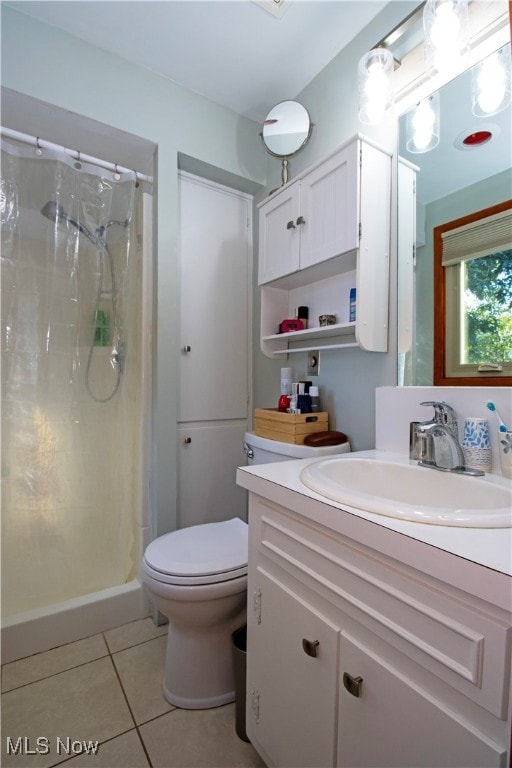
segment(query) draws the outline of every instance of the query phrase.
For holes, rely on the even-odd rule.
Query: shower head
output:
[[[78,229],[82,233],[98,248],[98,240],[95,236],[86,226],[67,214],[61,205],[54,201],[48,201],[41,210],[41,214],[53,222],[57,224],[63,221],[67,222]]]
[[[54,201],[48,201],[41,210],[42,215],[50,220],[55,223],[58,223],[60,219],[65,219],[66,215],[64,210],[61,205],[60,205]]]

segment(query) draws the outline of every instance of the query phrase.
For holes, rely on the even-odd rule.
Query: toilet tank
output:
[[[249,465],[272,463],[296,459],[313,458],[320,458],[323,456],[345,453],[350,451],[350,444],[347,442],[335,446],[313,447],[282,442],[271,439],[261,437],[250,432],[246,432],[244,436],[244,449],[247,456]]]

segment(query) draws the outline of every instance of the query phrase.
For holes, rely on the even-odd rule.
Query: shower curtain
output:
[[[2,428],[2,615],[8,616],[122,584],[131,578],[136,551],[135,529],[140,468],[141,248],[138,187],[135,173],[113,173],[75,160],[63,153],[2,140],[1,216]]]

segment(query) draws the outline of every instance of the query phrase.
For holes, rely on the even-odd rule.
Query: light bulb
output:
[[[380,122],[383,118],[386,109],[387,91],[387,78],[380,64],[374,64],[369,68],[368,79],[366,84],[367,108],[367,113],[372,122]]]
[[[420,153],[428,151],[434,148],[439,142],[439,109],[438,94],[434,94],[419,103],[416,107],[408,113],[406,121],[406,130],[408,138],[406,145],[408,151],[414,153]]]
[[[384,118],[387,110],[392,106],[393,100],[390,77],[393,67],[393,58],[390,52],[383,48],[377,48],[364,55],[359,63],[358,70],[359,92],[359,117],[362,122],[369,124],[379,124]]]
[[[435,115],[427,99],[420,103],[415,112],[412,122],[412,126],[414,130],[414,142],[418,150],[426,148],[431,140],[435,121]]]
[[[427,61],[427,68],[431,73],[435,71],[449,74],[457,70],[461,61],[469,51],[467,21],[467,0],[427,0],[423,16],[425,35],[425,53]]]
[[[435,17],[431,32],[431,40],[437,48],[453,45],[454,40],[456,40],[460,31],[460,23],[455,13],[451,0],[447,0],[438,6],[435,15]]]
[[[503,109],[508,104],[510,87],[508,81],[511,75],[507,69],[506,57],[501,55],[501,50],[488,57],[473,70],[473,113],[479,116],[485,116],[495,114]]]

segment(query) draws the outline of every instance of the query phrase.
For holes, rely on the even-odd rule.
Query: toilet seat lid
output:
[[[206,580],[221,581],[236,577],[247,571],[248,551],[248,525],[237,518],[222,522],[193,526],[165,534],[151,542],[146,549],[144,557],[145,562],[153,571],[162,574],[162,580],[167,581],[168,577],[189,578],[199,579],[214,576],[218,578]]]

